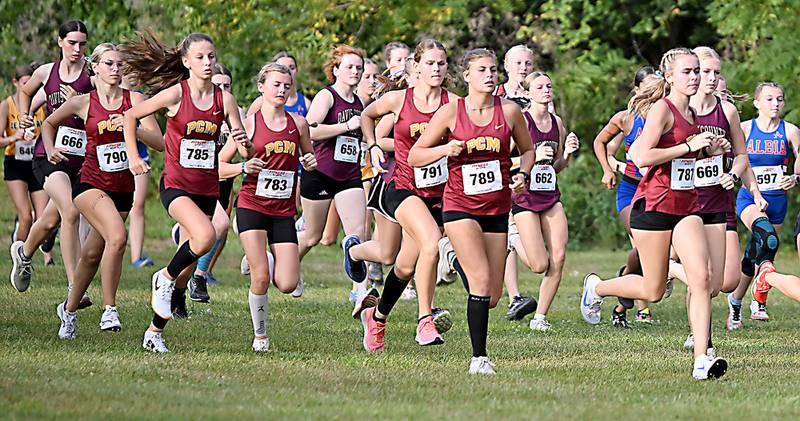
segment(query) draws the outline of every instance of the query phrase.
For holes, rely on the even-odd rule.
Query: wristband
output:
[[[242,174],[246,174],[246,162],[242,162],[241,165],[241,170]]]
[[[376,147],[380,149],[382,153],[383,152],[384,152],[382,148],[379,144],[375,143],[371,145],[367,148],[367,151],[371,151],[372,148]]]
[[[693,152],[691,148],[691,147],[687,141],[686,143],[685,143],[689,151],[689,153],[692,153]]]
[[[800,175],[796,174],[792,175],[793,180],[794,180],[797,185],[800,185]]]
[[[739,176],[732,172],[730,172],[729,175],[735,184],[739,184],[741,180],[741,179]]]
[[[350,131],[349,126],[349,121],[346,121],[345,123],[346,131]]]

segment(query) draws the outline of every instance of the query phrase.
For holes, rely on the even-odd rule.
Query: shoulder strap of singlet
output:
[[[43,85],[41,86],[45,86],[54,76],[59,80],[60,83],[59,69],[61,60],[59,60],[54,62],[53,61],[52,66],[50,72],[49,72],[47,80],[43,81]]]
[[[447,90],[443,89],[442,90],[440,96],[440,107],[448,103],[449,103],[449,93]]]
[[[124,110],[126,110],[132,108],[131,95],[131,94],[130,90],[126,89],[123,88],[123,100],[122,105]]]
[[[8,116],[10,120],[12,114],[17,114],[17,108],[12,96],[7,96],[6,101],[8,105]]]
[[[501,121],[505,122],[505,116],[503,112],[502,103],[502,98],[498,96],[494,96],[493,98],[494,104],[494,110],[493,115],[494,113],[493,119],[498,119],[496,120]]]
[[[214,104],[216,108],[216,110],[220,110],[224,111],[224,97],[223,90],[218,87],[214,84]]]
[[[529,112],[526,111],[522,113],[526,121],[527,126],[529,131],[532,129],[536,129],[536,127],[532,117]]]
[[[556,117],[553,113],[549,113],[551,118],[551,132],[555,130],[557,138],[560,139],[561,134],[560,132],[560,128]]]
[[[791,145],[787,136],[785,126],[785,120],[781,119],[779,125],[777,129],[778,132],[782,135],[785,146],[787,152],[787,156],[790,155],[789,152],[791,150]]]
[[[286,129],[290,132],[294,130],[297,130],[297,126],[292,116],[288,111],[284,110],[285,116],[287,120],[287,122]]]

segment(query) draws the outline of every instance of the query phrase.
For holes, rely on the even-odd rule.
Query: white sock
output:
[[[533,318],[533,319],[538,321],[545,320],[546,316],[538,313],[536,313]]]
[[[261,295],[257,295],[248,290],[250,312],[254,330],[254,335],[258,337],[266,337],[267,332],[266,325],[268,314],[268,294]]]

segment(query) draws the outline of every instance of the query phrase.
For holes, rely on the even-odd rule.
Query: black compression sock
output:
[[[162,330],[164,329],[168,321],[167,319],[164,319],[154,313],[152,321],[153,326],[154,326],[159,329]]]
[[[387,275],[384,284],[383,293],[377,307],[377,311],[383,315],[388,316],[406,288],[409,282],[410,281],[401,279],[396,275],[394,267]]]
[[[189,245],[189,241],[185,241],[180,247],[175,254],[167,267],[167,274],[173,279],[177,278],[182,271],[197,261],[200,257],[191,250]]]
[[[465,289],[469,294],[469,290],[470,291],[467,277],[458,259],[456,258],[453,263],[453,267],[458,273],[461,278],[463,284]]]
[[[477,296],[470,294],[468,298],[467,311],[467,315],[469,330],[473,352],[473,357],[487,356],[486,346],[488,331],[489,311],[490,297],[481,296]]]

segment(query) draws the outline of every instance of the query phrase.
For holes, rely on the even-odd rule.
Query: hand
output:
[[[446,150],[445,151],[445,156],[451,157],[458,156],[463,150],[465,146],[465,142],[456,140],[450,140],[445,146]]]
[[[35,139],[36,138],[36,134],[34,129],[32,128],[22,130],[18,130],[17,133],[21,133],[20,138],[24,141],[31,141]]]
[[[612,190],[616,184],[615,175],[612,171],[604,171],[604,173],[602,179],[602,183],[608,190]]]
[[[19,120],[19,127],[20,129],[24,129],[35,126],[34,125],[34,121],[33,117],[29,114],[25,113],[27,114],[21,114]]]
[[[371,167],[379,173],[384,173],[387,171],[382,166],[383,163],[386,162],[385,157],[383,150],[379,147],[370,147],[368,150],[370,154],[370,163]]]
[[[357,116],[353,116],[349,121],[348,119],[346,126],[350,131],[360,129],[361,125],[361,118],[358,114]]]
[[[121,114],[110,114],[109,117],[110,126],[108,128],[109,131],[115,131],[119,130],[120,131],[122,130],[123,122],[123,115]]]
[[[704,132],[694,136],[689,140],[687,140],[687,143],[692,152],[696,152],[710,145],[712,141],[713,141],[717,136],[709,132]]]
[[[244,172],[247,174],[256,174],[260,172],[264,167],[264,162],[257,158],[252,158],[245,162]]]
[[[790,176],[785,175],[781,176],[780,185],[781,189],[785,190],[789,190],[795,187],[797,184],[794,176]]]
[[[300,160],[304,170],[308,171],[312,171],[316,169],[317,163],[314,153],[307,153],[301,157]]]
[[[727,190],[731,190],[735,187],[735,183],[733,179],[729,173],[725,173],[720,176],[720,184],[723,188]]]
[[[574,132],[570,132],[566,137],[565,142],[564,157],[567,158],[578,150],[580,146],[579,140],[577,136]]]
[[[718,155],[722,155],[722,154],[731,150],[731,146],[729,141],[723,137],[717,135],[712,141],[708,148],[707,152],[713,156]]]
[[[136,176],[146,174],[150,171],[150,166],[139,156],[137,151],[137,154],[131,158],[129,158],[129,168],[130,172]]]
[[[60,85],[60,90],[62,94],[64,97],[64,102],[72,97],[77,95],[77,91],[69,85],[63,84]]]
[[[246,149],[250,149],[252,147],[252,143],[246,134],[245,130],[240,128],[236,129],[232,129],[229,136],[233,138],[234,141],[242,146]]]
[[[512,176],[512,183],[510,186],[511,190],[515,193],[521,193],[524,191],[526,184],[524,174],[519,173]]]
[[[552,147],[547,145],[543,145],[536,148],[535,153],[535,162],[538,162],[548,160],[552,160],[554,155],[554,151]]]
[[[756,192],[758,193],[753,195],[754,199],[754,203],[759,211],[764,212],[768,207],[769,203],[763,197],[760,192]]]

